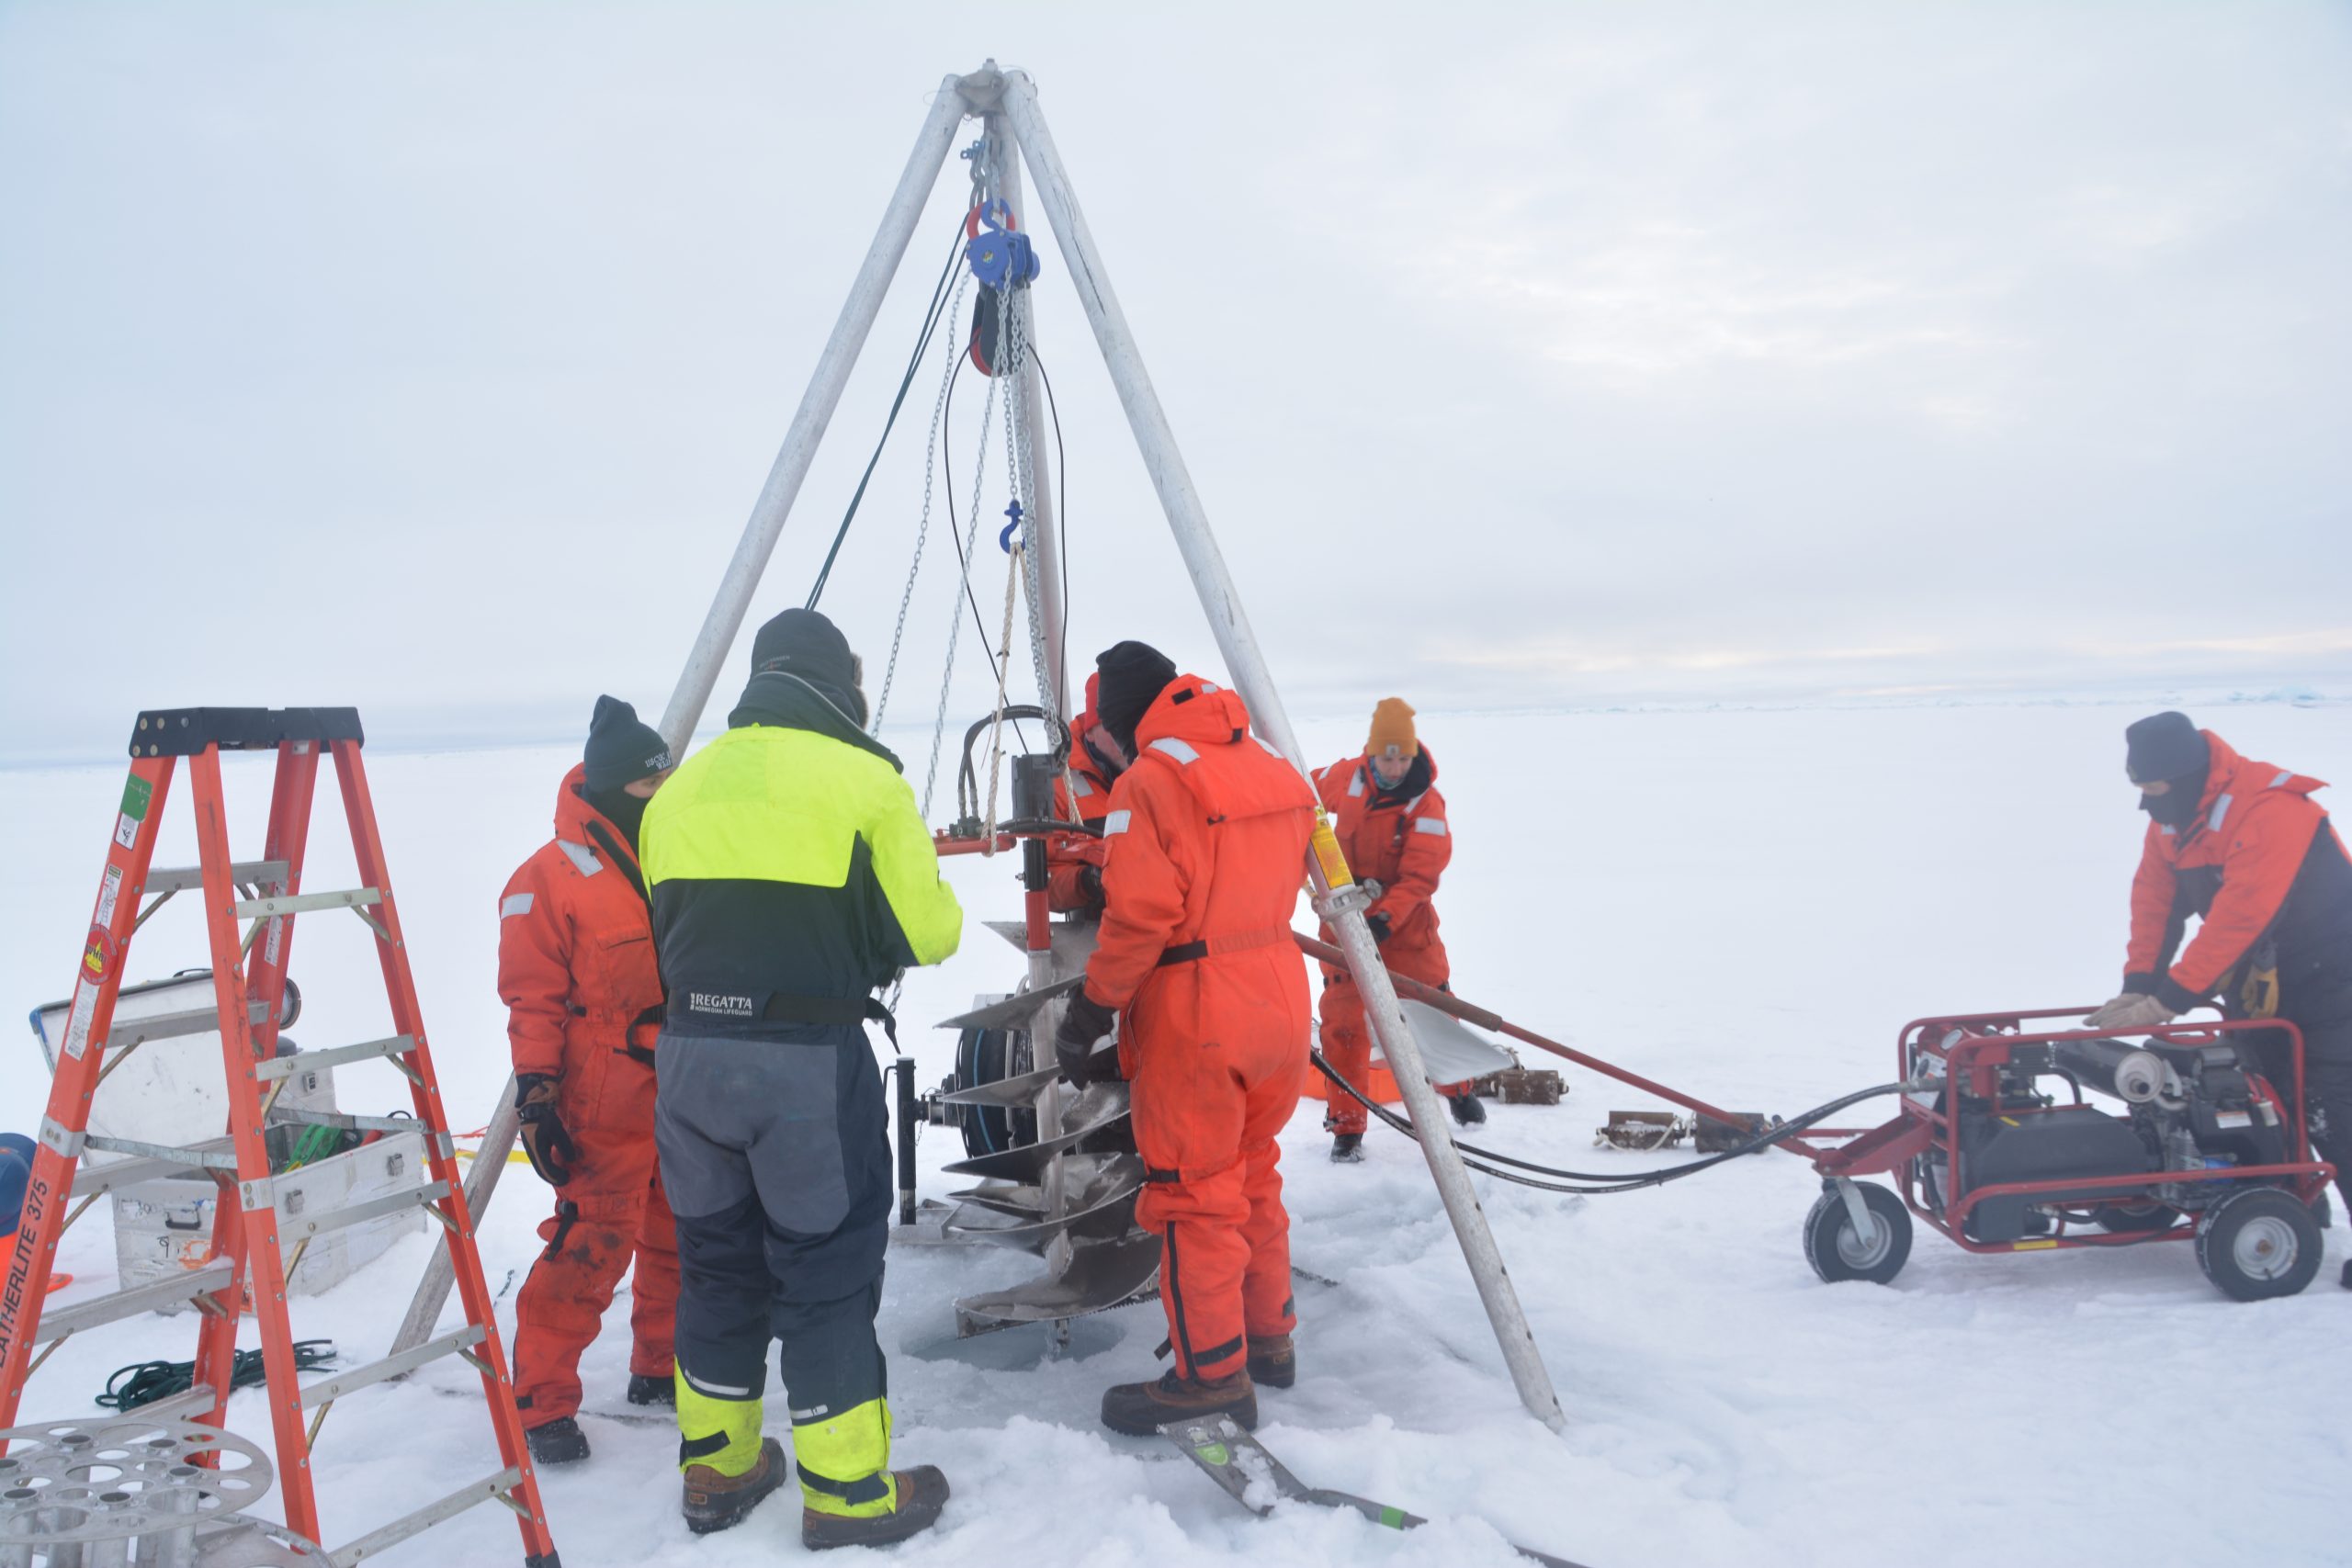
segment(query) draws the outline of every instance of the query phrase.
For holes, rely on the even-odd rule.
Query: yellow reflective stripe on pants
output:
[[[863,1518],[895,1512],[895,1478],[888,1469],[891,1420],[886,1399],[875,1399],[837,1415],[824,1416],[793,1425],[793,1438],[806,1506],[811,1512]]]
[[[715,1397],[694,1386],[682,1367],[673,1375],[680,1438],[680,1470],[703,1464],[729,1478],[747,1474],[758,1465],[762,1451],[763,1401],[759,1398],[737,1399]]]

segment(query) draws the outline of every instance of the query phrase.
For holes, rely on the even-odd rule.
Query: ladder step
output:
[[[265,1082],[287,1077],[313,1067],[334,1066],[355,1061],[406,1055],[416,1049],[414,1037],[407,1033],[356,1044],[318,1050],[308,1050],[255,1064],[254,1077]]]
[[[151,868],[142,892],[153,895],[201,889],[202,867]],[[230,868],[232,883],[252,885],[282,881],[289,874],[290,864],[282,859],[233,863]]]
[[[102,1165],[84,1163],[78,1167],[70,1194],[74,1200],[105,1193],[119,1188],[167,1177],[199,1173],[206,1168],[205,1157],[226,1158],[225,1168],[234,1169],[233,1141],[226,1135],[189,1148],[138,1156]],[[85,1146],[106,1152],[122,1152],[113,1146],[121,1141],[97,1137],[86,1138]]]
[[[220,1015],[213,1007],[204,1008],[129,1021],[116,1020],[102,1047],[111,1052],[146,1042],[219,1031]],[[248,1024],[258,1027],[268,1018],[266,1002],[248,1002]]]
[[[404,1374],[442,1357],[457,1354],[482,1342],[487,1337],[482,1326],[472,1325],[424,1343],[413,1348],[304,1386],[300,1393],[300,1403],[305,1409],[335,1399],[356,1389]]]
[[[232,906],[233,916],[241,919],[268,918],[312,910],[339,908],[354,908],[380,904],[382,897],[380,891],[373,887],[353,890],[268,897],[239,901]]]
[[[427,1529],[482,1503],[495,1500],[509,1501],[509,1495],[522,1482],[521,1469],[510,1466],[326,1554],[325,1561],[334,1568],[351,1568]]]
[[[59,1339],[64,1336],[222,1290],[230,1284],[233,1271],[230,1259],[223,1258],[180,1275],[126,1289],[85,1303],[51,1309],[43,1314],[35,1337],[36,1343]]]
[[[216,1397],[216,1392],[210,1383],[198,1383],[182,1393],[133,1407],[122,1415],[143,1420],[160,1421],[180,1419],[191,1419],[197,1415],[209,1410]]]
[[[227,1137],[185,1147],[151,1144],[134,1140],[93,1135],[85,1138],[84,1146],[102,1152],[121,1154],[177,1167],[235,1171],[238,1166],[232,1141]]]
[[[281,1208],[277,1218],[281,1243],[314,1236],[392,1213],[435,1202],[447,1196],[451,1189],[447,1182],[435,1181],[420,1188],[411,1189],[313,1213],[289,1213]]]

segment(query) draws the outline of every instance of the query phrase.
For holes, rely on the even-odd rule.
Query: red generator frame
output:
[[[2199,1047],[2268,1030],[2284,1034],[2291,1066],[2291,1095],[2282,1104],[2274,1086],[2257,1077],[2256,1093],[2278,1108],[2289,1159],[2276,1163],[1970,1184],[1957,1096],[1979,1102],[2006,1121],[2067,1111],[2085,1103],[2078,1083],[2073,1100],[2040,1106],[2018,1096],[2041,1076],[2066,1076],[2033,1058],[2032,1047],[2114,1038],[2105,1030],[2047,1027],[2052,1019],[2078,1020],[2093,1009],[2080,1008],[1944,1016],[1913,1021],[1897,1036],[1898,1073],[1905,1081],[1940,1080],[1942,1088],[1904,1095],[1897,1117],[1833,1150],[1806,1149],[1826,1187],[1806,1226],[1807,1257],[1824,1279],[1890,1280],[1907,1255],[1911,1216],[1916,1216],[1971,1253],[2012,1253],[2193,1241],[2207,1273],[2223,1291],[2242,1300],[2295,1293],[2317,1269],[2321,1238],[2311,1207],[2335,1178],[2334,1167],[2312,1157],[2303,1117],[2303,1040],[2295,1024],[2279,1019],[2182,1021],[2131,1033],[2165,1045]],[[2053,1231],[2013,1240],[1977,1240],[1967,1235],[1969,1218],[1986,1200],[2052,1198]],[[1942,1156],[1950,1196],[1941,1213],[1921,1194],[1917,1162],[1931,1154]],[[2188,1183],[2227,1185],[2240,1190],[2188,1212],[2177,1207],[2177,1188]],[[1854,1177],[1895,1174],[1901,1193],[1853,1182]],[[2068,1224],[2088,1225],[2104,1215],[2115,1222],[2107,1229],[2068,1234]],[[2245,1200],[2260,1192],[2290,1195],[2294,1212],[2276,1199]]]

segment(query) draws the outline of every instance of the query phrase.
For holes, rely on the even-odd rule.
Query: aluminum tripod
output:
[[[1304,773],[1309,763],[1299,745],[1037,102],[1036,88],[1024,73],[1000,71],[991,61],[977,73],[945,78],[749,520],[660,727],[674,750],[683,750],[706,705],[802,482],[964,118],[1010,126],[1051,228],[1231,679],[1261,734]],[[1423,1152],[1522,1402],[1540,1420],[1558,1430],[1565,1417],[1419,1055],[1363,914],[1365,899],[1333,856],[1309,862],[1317,911],[1333,929],[1364,1003],[1368,1026],[1394,1069]],[[476,1165],[484,1201],[514,1134],[504,1104]],[[429,1332],[439,1307],[421,1294],[402,1336]],[[1059,581],[1051,528],[1033,530],[1046,566],[1041,581]],[[1067,676],[1055,663],[1052,677],[1058,687]],[[1050,1033],[1050,1014],[1037,1027]]]

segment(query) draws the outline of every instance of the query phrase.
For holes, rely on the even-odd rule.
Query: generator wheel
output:
[[[1883,1284],[1892,1280],[1906,1261],[1912,1240],[1912,1220],[1899,1195],[1883,1186],[1866,1183],[1857,1184],[1877,1229],[1869,1246],[1860,1243],[1843,1198],[1834,1188],[1825,1191],[1808,1214],[1804,1230],[1806,1258],[1819,1278],[1829,1283],[1857,1279]]]
[[[2180,1211],[2169,1205],[2159,1203],[2109,1204],[2098,1210],[2095,1217],[2097,1224],[2105,1231],[2115,1234],[2156,1233],[2169,1229],[2180,1221]]]
[[[2224,1198],[2204,1212],[2198,1224],[2195,1245],[2199,1266],[2217,1287],[2235,1300],[2251,1301],[2290,1296],[2302,1291],[2316,1275],[2322,1261],[2323,1238],[2308,1206],[2280,1189],[2250,1187]]]

